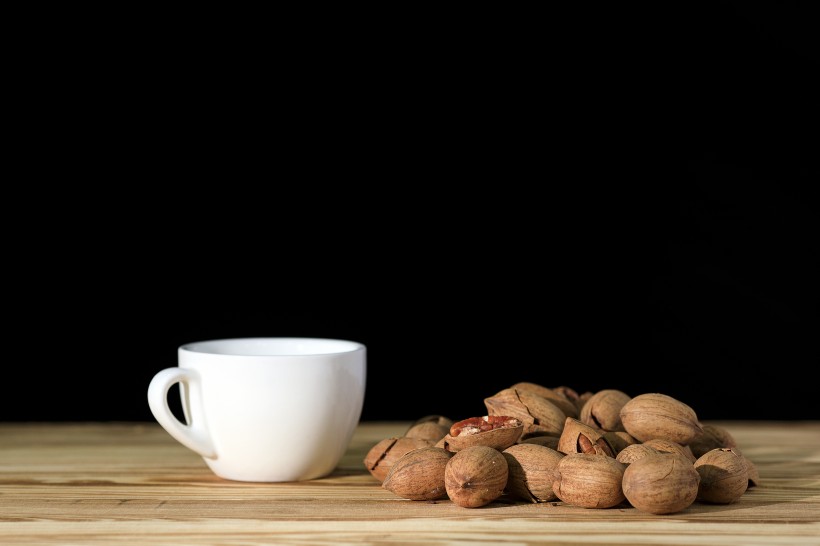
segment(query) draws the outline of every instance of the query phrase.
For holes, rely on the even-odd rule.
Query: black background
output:
[[[153,373],[176,364],[176,348],[187,341],[243,336],[315,336],[357,340],[368,346],[368,378],[363,420],[412,419],[435,412],[459,419],[484,414],[483,399],[520,380],[582,391],[617,387],[630,395],[662,391],[690,404],[702,419],[819,419],[816,388],[807,376],[818,364],[817,205],[811,196],[817,181],[816,91],[809,77],[818,72],[807,15],[798,3],[726,3],[691,8],[632,8],[634,12],[481,14],[387,16],[340,29],[332,14],[297,22],[291,41],[250,32],[240,42],[214,37],[155,48],[119,46],[111,57],[44,53],[52,72],[27,110],[34,121],[19,139],[28,174],[5,202],[6,214],[18,217],[5,228],[5,351],[0,421],[151,420],[145,394]]]

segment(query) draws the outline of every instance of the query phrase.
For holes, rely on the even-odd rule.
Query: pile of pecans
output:
[[[367,469],[388,490],[402,498],[427,501],[448,498],[459,506],[474,508],[486,505],[505,494],[532,503],[555,501],[586,508],[610,508],[625,502],[646,513],[661,514],[680,512],[696,502],[728,504],[737,500],[760,480],[755,465],[742,454],[728,430],[716,425],[702,425],[691,407],[665,394],[647,393],[632,397],[614,388],[580,395],[565,385],[551,389],[532,382],[519,382],[484,400],[488,415],[456,421],[436,414],[417,419],[402,437],[386,438],[372,447],[363,461]]]

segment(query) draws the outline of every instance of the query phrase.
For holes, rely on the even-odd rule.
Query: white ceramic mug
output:
[[[205,341],[182,345],[178,350],[178,367],[162,370],[153,377],[148,390],[148,402],[154,417],[175,439],[201,456],[216,475],[231,480],[266,482],[298,481],[319,478],[332,472],[346,450],[360,417],[364,397],[366,373],[366,347],[358,342],[334,339],[281,337],[277,338],[242,338]],[[181,423],[172,413],[167,402],[168,391],[174,383],[179,383],[186,424]]]

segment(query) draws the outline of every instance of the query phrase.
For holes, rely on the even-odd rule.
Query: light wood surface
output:
[[[247,544],[341,545],[348,544],[535,544],[539,543],[753,545],[800,544],[820,545],[820,422],[720,422],[733,433],[744,453],[758,465],[761,482],[736,503],[722,506],[696,503],[681,514],[650,516],[626,505],[606,510],[586,510],[557,503],[523,504],[506,498],[479,509],[460,508],[449,501],[415,502],[402,499],[385,490],[365,470],[361,461],[369,448],[383,438],[402,434],[408,423],[362,423],[338,469],[327,478],[302,483],[254,484],[225,481],[212,474],[200,457],[180,445],[156,424],[0,424],[0,544],[148,544],[152,545]]]

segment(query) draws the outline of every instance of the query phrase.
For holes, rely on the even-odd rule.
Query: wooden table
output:
[[[732,505],[695,504],[683,512],[664,516],[650,516],[625,505],[608,510],[586,510],[557,503],[525,504],[505,499],[477,509],[460,508],[449,501],[417,502],[404,500],[385,490],[365,470],[361,461],[369,448],[383,438],[402,434],[408,423],[362,423],[338,469],[328,478],[298,483],[252,484],[227,481],[214,476],[199,457],[179,444],[156,424],[0,424],[0,544],[118,544],[185,545],[212,544],[532,544],[536,543],[757,545],[794,544],[820,544],[820,422],[720,422],[732,432],[746,455],[758,465],[761,483]]]

